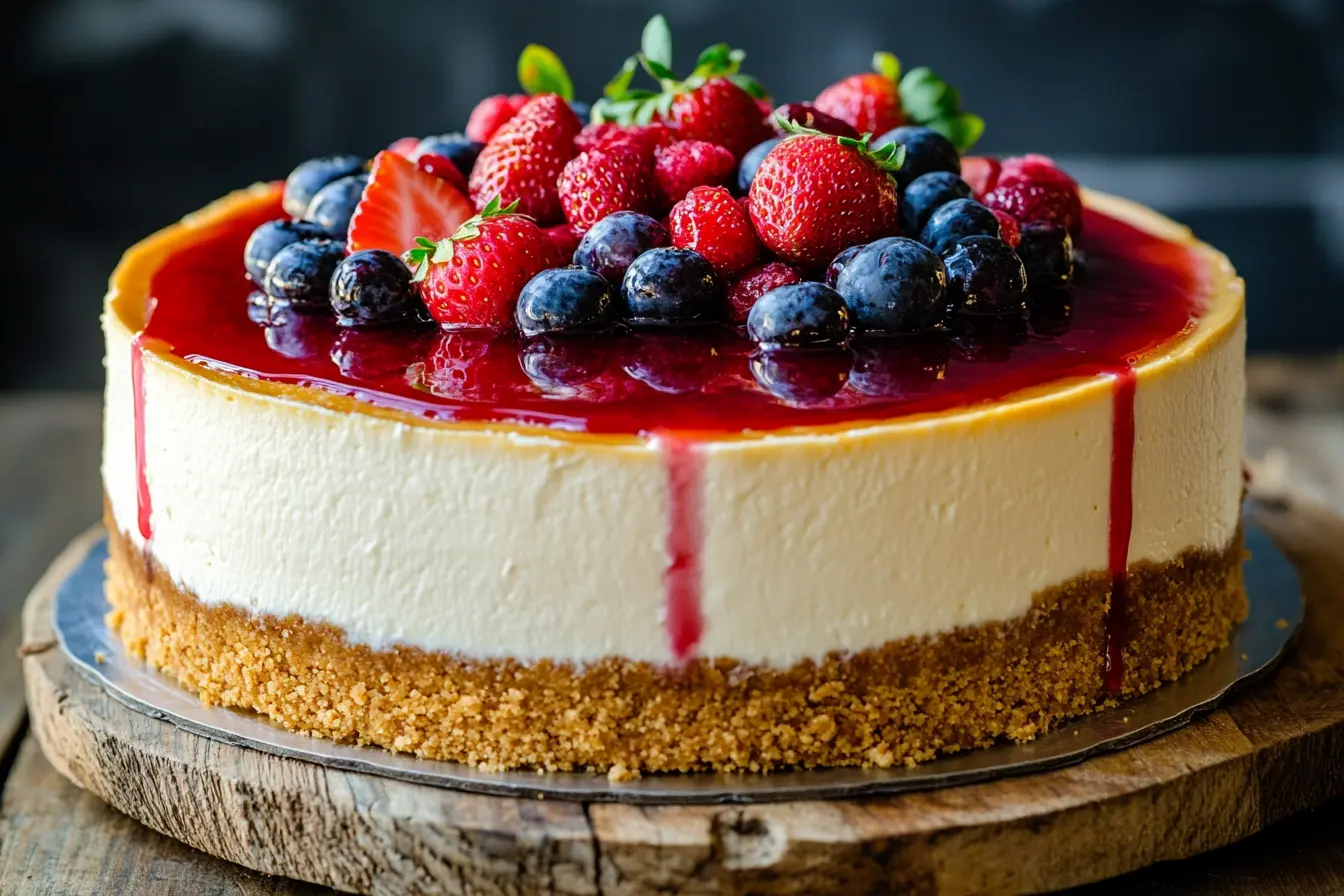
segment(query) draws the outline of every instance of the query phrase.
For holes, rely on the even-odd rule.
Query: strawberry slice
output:
[[[368,249],[383,249],[399,255],[414,246],[416,236],[438,241],[453,235],[461,224],[477,212],[466,196],[447,181],[421,170],[417,165],[392,151],[382,151],[375,157],[369,176],[369,181],[351,219],[346,250],[351,253]]]

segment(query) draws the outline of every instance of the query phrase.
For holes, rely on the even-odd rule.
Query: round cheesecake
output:
[[[110,621],[130,650],[212,703],[256,711],[295,731],[492,768],[590,769],[626,772],[908,763],[1006,738],[1026,739],[1064,719],[1171,681],[1219,648],[1245,613],[1240,526],[1245,289],[1226,258],[1171,221],[1127,201],[1087,192],[1079,285],[1070,304],[1032,318],[1028,333],[927,343],[911,339],[855,349],[840,366],[804,359],[791,367],[742,349],[735,337],[634,336],[577,349],[435,331],[345,333],[328,320],[252,321],[239,254],[251,228],[280,214],[279,186],[261,185],[229,196],[129,250],[113,277],[105,311],[107,384],[104,457]],[[591,379],[553,375],[566,350],[606,366]]]

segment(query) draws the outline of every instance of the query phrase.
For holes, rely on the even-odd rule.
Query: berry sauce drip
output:
[[[700,598],[701,579],[700,556],[703,539],[701,471],[702,459],[696,441],[683,435],[660,433],[654,438],[663,454],[668,474],[668,525],[666,543],[668,566],[664,573],[665,602],[664,623],[673,656],[680,662],[692,655],[702,636],[703,626]]]
[[[147,543],[153,537],[151,524],[152,506],[146,471],[145,416],[145,400],[142,334],[135,337],[131,343],[131,369],[134,415],[134,446],[137,471],[137,516],[139,533]]]
[[[1106,620],[1105,665],[1104,686],[1109,693],[1119,693],[1122,689],[1125,675],[1124,652],[1128,639],[1127,563],[1132,529],[1133,501],[1133,460],[1135,441],[1135,423],[1134,410],[1137,376],[1132,366],[1127,366],[1115,372],[1113,409],[1112,455],[1108,536],[1108,563],[1112,586],[1110,606]]]

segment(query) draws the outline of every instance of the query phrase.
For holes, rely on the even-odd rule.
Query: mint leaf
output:
[[[536,44],[528,44],[521,53],[517,65],[518,79],[524,90],[531,95],[550,93],[557,94],[568,102],[573,100],[574,92],[571,79],[559,57],[549,48]]]
[[[670,70],[673,62],[672,47],[672,38],[669,26],[665,18],[660,13],[650,19],[643,29],[641,41],[641,52],[648,61],[660,65],[665,69]]]
[[[872,64],[873,70],[894,82],[899,80],[901,73],[901,65],[898,58],[894,54],[884,51],[880,51],[873,54]]]

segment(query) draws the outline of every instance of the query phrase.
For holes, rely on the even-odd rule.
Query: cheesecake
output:
[[[336,312],[270,293],[279,257],[259,284],[244,265],[260,227],[293,217],[294,182],[261,184],[226,196],[127,251],[106,295],[105,516],[111,547],[107,573],[108,623],[130,652],[212,704],[255,712],[293,731],[491,769],[590,770],[629,774],[913,763],[1038,732],[1174,680],[1224,645],[1247,610],[1241,568],[1244,287],[1226,257],[1155,211],[1086,189],[1046,228],[1070,248],[1067,289],[1045,289],[1029,252],[1040,222],[985,183],[961,160],[966,199],[1004,224],[933,252],[893,217],[864,219],[871,265],[936,264],[937,322],[911,325],[916,292],[905,282],[883,312],[867,301],[891,279],[860,282],[861,261],[828,278],[809,231],[763,194],[791,149],[804,166],[843,150],[890,182],[894,215],[917,187],[864,142],[828,134],[821,110],[808,127],[775,139],[741,208],[759,243],[748,271],[689,222],[726,187],[697,185],[671,208],[668,247],[640,253],[616,284],[530,239],[558,226],[576,243],[603,228],[589,206],[574,215],[590,229],[545,220],[559,212],[535,202],[531,218],[477,196],[496,138],[433,194],[471,207],[424,243],[385,246],[420,300],[390,324],[359,326],[363,307],[400,308],[393,286],[338,300],[343,269],[381,249],[340,247],[329,287]],[[493,252],[526,251],[542,267],[502,304],[515,324],[458,326],[439,317],[477,298],[449,287],[488,241]],[[659,265],[702,265],[690,322],[652,327],[630,309],[657,308]],[[349,234],[371,219],[381,177],[438,176],[408,151],[358,174]],[[744,327],[710,306],[768,263],[785,283],[755,298]],[[553,310],[556,295],[575,297],[575,320],[615,314],[612,326],[564,329]],[[979,209],[958,210],[950,227],[975,226]],[[912,136],[902,164],[922,162]]]

